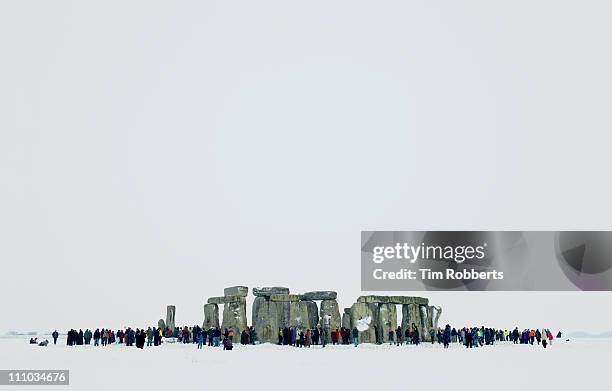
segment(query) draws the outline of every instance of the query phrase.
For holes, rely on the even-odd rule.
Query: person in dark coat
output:
[[[420,342],[420,337],[419,333],[418,328],[417,329],[415,325],[415,327],[413,331],[413,344],[418,345]]]
[[[52,334],[53,340],[55,345],[57,342],[57,340],[59,336],[59,334],[57,330],[55,330]]]
[[[473,334],[472,329],[468,327],[466,330],[465,335],[465,344],[466,348],[472,348],[473,346]]]
[[[135,335],[136,342],[135,340],[136,346],[137,348],[142,349],[144,348],[144,346],[146,335],[143,331],[137,328]]]
[[[314,345],[319,345],[320,333],[320,331],[318,327],[314,327],[312,336],[312,340]]]
[[[300,330],[299,335],[298,344],[299,342],[299,347],[304,347],[305,345],[305,334],[303,330]]]
[[[404,345],[403,344],[402,333],[401,326],[398,326],[395,331],[396,339],[396,346]]]
[[[223,350],[231,350],[233,349],[233,345],[232,341],[228,336],[224,336],[222,344],[223,344]]]
[[[101,337],[100,330],[98,329],[96,329],[93,335],[94,341],[94,346],[99,346],[99,341]]]
[[[447,324],[442,335],[442,341],[444,345],[444,348],[448,348],[451,340],[451,329],[450,325]]]
[[[208,346],[212,347],[214,342],[215,332],[215,330],[211,327],[208,332]]]

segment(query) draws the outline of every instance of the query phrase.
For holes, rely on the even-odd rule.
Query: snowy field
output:
[[[548,348],[505,343],[470,350],[456,344],[446,351],[439,345],[401,346],[376,345],[314,347],[307,349],[270,345],[244,346],[236,345],[233,351],[205,347],[198,351],[195,345],[171,344],[141,349],[119,345],[104,347],[83,346],[67,347],[61,336],[57,346],[40,347],[28,344],[28,337],[0,338],[0,369],[70,369],[70,386],[55,386],[51,389],[96,390],[190,390],[194,389],[227,390],[371,390],[443,389],[452,390],[573,390],[606,389],[610,375],[610,358],[612,354],[612,339],[574,339],[568,342],[557,340]],[[41,386],[0,386],[0,391],[13,389],[20,390],[45,388]]]

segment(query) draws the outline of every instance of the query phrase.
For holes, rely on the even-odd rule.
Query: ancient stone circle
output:
[[[376,295],[360,296],[350,308],[344,308],[341,316],[337,299],[337,291],[314,291],[301,294],[291,294],[289,288],[283,287],[253,288],[254,301],[252,311],[252,322],[260,342],[277,342],[279,328],[296,327],[306,330],[319,326],[333,330],[343,328],[358,328],[360,336],[359,340],[363,343],[385,342],[389,329],[397,329],[397,306],[401,305],[402,316],[401,325],[402,333],[413,324],[418,328],[421,339],[431,341],[430,330],[438,328],[438,320],[442,311],[441,307],[430,306],[427,298],[410,296],[380,296]],[[249,288],[244,286],[225,287],[223,296],[209,298],[203,309],[204,313],[203,327],[207,329],[211,327],[232,328],[237,336],[247,328],[246,304]],[[176,307],[171,305],[167,309],[166,326],[174,329]],[[222,320],[219,324],[219,304],[223,305]],[[163,325],[163,319],[159,319],[159,325]]]

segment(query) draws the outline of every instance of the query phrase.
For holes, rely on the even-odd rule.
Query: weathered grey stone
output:
[[[246,305],[246,300],[244,297],[240,297],[240,300],[230,302],[224,304],[222,325],[221,326],[222,331],[226,328],[232,327],[234,332],[234,341],[239,340],[240,333],[247,328]]]
[[[383,303],[378,305],[378,338],[379,342],[388,342],[388,337],[389,331],[394,331],[397,327],[397,310],[395,304],[387,303]]]
[[[359,343],[375,343],[376,341],[374,323],[374,319],[370,305],[362,302],[357,302],[352,305],[350,311],[351,329],[357,328],[359,332]]]
[[[289,294],[289,288],[283,287],[264,287],[260,288],[253,288],[253,295],[256,296],[261,296],[268,297],[274,294]]]
[[[338,303],[336,300],[322,300],[321,303],[320,312],[321,324],[324,325],[324,319],[329,319],[330,330],[340,329],[341,325],[341,321]]]
[[[389,303],[405,305],[408,304],[428,305],[428,300],[427,298],[412,296],[388,296],[389,300],[388,301]]]
[[[274,302],[294,301],[298,301],[301,300],[301,295],[293,294],[273,294],[270,296],[270,300]]]
[[[315,328],[319,323],[319,313],[317,303],[313,301],[304,301],[303,303],[307,306],[307,310],[309,319],[310,327],[311,330]]]
[[[369,295],[366,296],[360,296],[357,300],[357,302],[372,303],[380,303],[405,304],[411,304],[426,305],[429,303],[427,298],[412,296],[391,296]]]
[[[366,303],[366,304],[369,308],[372,315],[372,322],[374,334],[374,343],[380,343],[384,342],[380,338],[382,334],[380,330],[379,323],[379,303]]]
[[[204,318],[203,329],[207,330],[212,327],[213,328],[219,327],[219,310],[218,305],[213,303],[204,304],[203,308],[204,312]]]
[[[401,325],[403,334],[404,335],[407,328],[412,326],[414,324],[417,328],[421,333],[421,327],[418,326],[422,323],[421,322],[419,308],[418,304],[412,303],[410,304],[402,305],[402,321]]]
[[[301,327],[305,332],[307,329],[311,329],[317,325],[318,321],[317,304],[313,301],[298,301],[297,319],[298,327]]]
[[[333,291],[310,291],[312,292],[307,292],[302,295],[303,300],[336,300],[337,296],[337,292]]]
[[[158,328],[162,328],[160,329],[165,330],[165,321],[163,319],[159,319],[158,322]]]
[[[274,302],[272,301],[270,302],[277,305],[277,310],[279,314],[279,327],[283,328],[286,327],[295,327],[297,324],[298,313],[299,313],[298,301],[284,301]]]
[[[430,327],[435,330],[437,331],[439,318],[441,315],[442,310],[441,307],[437,306],[430,306],[428,307],[429,319],[431,324]]]
[[[425,340],[429,342],[431,341],[431,330],[434,330],[435,335],[437,335],[437,330],[438,320],[441,313],[441,308],[433,306],[421,306],[421,312],[424,307],[426,310],[426,319],[425,323],[426,333]],[[434,336],[434,340],[438,337]]]
[[[175,317],[176,307],[173,305],[168,305],[167,307],[166,326],[170,328],[172,330],[174,330],[175,326]]]
[[[429,313],[428,306],[424,305],[419,305],[420,321],[421,321],[420,328],[420,334],[421,340],[429,342],[432,340],[429,334],[430,326]]]
[[[301,301],[297,303],[297,307],[294,316],[294,324],[299,328],[303,329],[304,331],[310,327],[310,321],[308,315],[308,310],[307,306],[303,304],[305,302]]]
[[[342,324],[341,324],[343,328],[351,330],[351,318],[349,313],[348,315],[345,311],[342,315]]]
[[[252,322],[260,342],[267,342],[276,343],[278,334],[279,322],[279,317],[277,303],[273,302],[262,296],[257,296],[253,302],[252,315]]]
[[[366,303],[388,303],[389,301],[389,296],[369,295],[367,296],[360,296],[357,300],[357,302]]]
[[[235,302],[240,302],[240,301],[245,299],[245,297],[241,296],[223,296],[219,297],[211,297],[208,299],[208,303],[211,304],[225,304]]]
[[[234,287],[230,287],[224,288],[224,296],[239,296],[244,297],[248,296],[248,287],[244,286],[232,286]]]

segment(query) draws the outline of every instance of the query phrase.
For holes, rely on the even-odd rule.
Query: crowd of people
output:
[[[185,344],[196,344],[199,350],[204,346],[215,347],[222,346],[224,350],[232,350],[235,342],[244,345],[253,345],[259,343],[255,329],[251,326],[241,331],[237,337],[232,327],[224,328],[223,332],[219,327],[206,329],[196,325],[192,327],[187,326],[171,328],[150,327],[143,329],[127,327],[123,330],[97,329],[93,332],[89,329],[77,331],[73,328],[67,332],[67,345],[89,345],[93,342],[94,346],[105,346],[115,344],[122,344],[142,349],[146,346],[160,346],[164,339]],[[553,343],[554,337],[549,329],[525,329],[520,332],[517,326],[512,331],[485,327],[465,327],[457,329],[447,324],[444,328],[431,329],[427,340],[432,344],[442,344],[447,349],[451,343],[463,344],[466,348],[476,348],[485,345],[492,345],[496,342],[510,342],[517,344],[541,345],[545,348]],[[317,326],[312,329],[295,326],[279,328],[277,344],[305,348],[318,345],[324,347],[329,344],[338,345],[347,345],[352,344],[356,347],[363,342],[363,334],[356,328],[337,328],[330,331],[329,327]],[[389,343],[391,345],[416,345],[425,342],[425,336],[414,323],[407,327],[388,328],[385,333],[374,325],[375,344]],[[59,334],[57,329],[51,334],[56,345]],[[561,338],[560,331],[555,338]]]
[[[94,346],[105,346],[113,344],[123,344],[127,346],[135,346],[141,349],[145,346],[159,346],[164,339],[171,339],[177,342],[186,344],[191,343],[196,344],[199,350],[205,345],[213,347],[218,347],[222,345],[224,350],[232,350],[234,341],[234,331],[232,327],[225,328],[223,333],[219,327],[206,329],[199,326],[187,327],[182,328],[176,327],[172,329],[167,327],[163,329],[159,327],[149,327],[145,330],[137,328],[135,330],[129,327],[124,330],[96,329],[93,333],[90,329],[82,330],[70,329],[67,333],[66,342],[68,346],[83,345],[89,345],[93,342]],[[244,345],[257,343],[257,334],[252,326],[240,333],[240,343]],[[59,334],[57,329],[51,334],[56,345]]]

